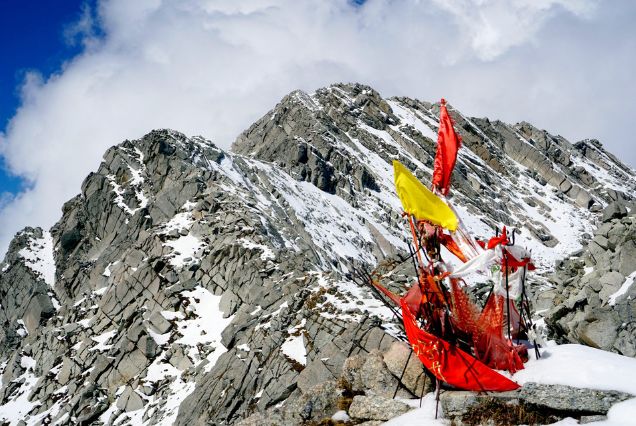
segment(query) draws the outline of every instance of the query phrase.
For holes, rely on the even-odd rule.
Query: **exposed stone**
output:
[[[155,311],[151,316],[149,320],[151,324],[159,334],[164,334],[170,330],[171,323],[164,318],[159,311]]]
[[[399,379],[401,376],[401,382],[410,392],[416,396],[422,395],[427,382],[427,378],[423,371],[423,366],[415,354],[413,354],[409,346],[402,342],[394,342],[388,351],[384,353],[383,358],[388,370]],[[428,384],[427,389],[430,389],[433,385],[432,381],[428,380]],[[408,365],[406,364],[408,359]]]
[[[336,378],[332,372],[325,365],[324,361],[321,359],[316,359],[306,366],[299,375],[296,382],[298,387],[305,393],[309,391],[316,383],[320,383],[332,380]]]
[[[579,424],[587,424],[602,421],[607,420],[607,416],[603,415],[592,415],[590,416],[582,416],[579,420]]]
[[[636,271],[636,240],[630,240],[621,245],[617,264],[617,269],[623,276],[627,276]]]
[[[545,415],[551,415],[558,419],[569,417],[583,418],[598,415],[604,416],[613,405],[633,397],[632,395],[615,391],[605,391],[573,387],[561,385],[551,385],[532,383],[526,383],[523,387],[515,391],[485,394],[463,391],[443,391],[440,396],[440,402],[445,418],[460,422],[465,415],[470,414],[472,408],[484,404],[488,404],[490,400],[500,401],[512,411],[519,410],[520,405],[527,410],[534,410]]]
[[[354,392],[364,390],[365,394],[371,396],[378,395],[388,397],[392,397],[398,385],[398,379],[391,374],[384,362],[382,353],[377,350],[373,350],[368,354],[355,356],[347,359],[343,366],[343,379],[350,383]],[[411,396],[405,395],[401,390],[400,396]]]
[[[605,391],[560,385],[547,385],[532,383],[528,383],[523,386],[519,392],[519,398],[529,403],[552,409],[570,412],[593,413],[606,414],[613,404],[632,398],[632,395],[615,391]]]
[[[410,411],[411,407],[402,402],[381,396],[365,396],[359,395],[354,397],[349,410],[349,414],[352,418],[364,420],[378,420],[385,421]]]
[[[600,349],[611,350],[615,342],[617,335],[617,322],[610,316],[603,316],[602,318],[588,323],[581,323],[577,328],[578,335],[583,343]]]
[[[557,284],[552,293],[553,297],[549,305],[540,292],[534,299],[548,310],[543,315],[549,328],[550,336],[560,342],[578,342],[598,348],[609,350],[630,356],[636,356],[633,339],[630,332],[633,328],[631,319],[636,311],[636,301],[627,295],[632,291],[629,287],[624,295],[619,297],[614,296],[626,281],[628,275],[636,269],[636,212],[622,214],[622,203],[612,203],[606,210],[608,214],[607,220],[599,227],[587,248],[581,255],[586,269],[578,259],[567,260],[561,264],[551,280]]]
[[[117,408],[126,412],[135,411],[144,408],[144,401],[130,386],[126,386],[123,392],[118,399],[116,404]]]
[[[622,203],[614,202],[608,205],[602,212],[602,221],[607,222],[613,219],[619,219],[627,215],[627,211],[625,207]]]
[[[44,294],[36,294],[30,301],[25,311],[23,319],[29,333],[33,333],[37,330],[41,323],[50,317],[55,311],[53,305],[49,296]]]

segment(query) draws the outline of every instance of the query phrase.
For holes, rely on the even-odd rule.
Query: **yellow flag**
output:
[[[418,220],[427,220],[433,224],[438,225],[451,231],[456,231],[458,224],[458,220],[456,216],[446,203],[427,188],[403,165],[398,160],[393,160],[395,187],[405,212],[414,216]]]

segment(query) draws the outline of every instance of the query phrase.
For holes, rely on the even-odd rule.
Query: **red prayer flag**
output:
[[[487,366],[467,353],[443,340],[419,328],[415,317],[404,297],[401,302],[403,322],[409,342],[413,350],[425,367],[437,378],[460,389],[476,391],[510,391],[521,387],[516,383]]]
[[[501,235],[494,237],[490,238],[490,239],[486,245],[487,249],[492,249],[501,244],[502,245],[506,245],[508,244],[507,231],[505,226],[504,225]]]
[[[434,162],[434,169],[432,183],[434,188],[438,189],[442,195],[447,195],[450,187],[450,183],[451,175],[456,163],[457,153],[461,143],[461,137],[455,133],[452,120],[447,111],[445,99],[441,99],[440,114],[440,122],[438,136],[438,143],[436,155]]]

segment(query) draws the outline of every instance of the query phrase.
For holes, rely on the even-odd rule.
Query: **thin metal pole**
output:
[[[439,418],[438,417],[439,402],[439,398],[441,386],[440,380],[437,377],[436,379],[436,402],[435,419]]]
[[[396,396],[406,370],[412,354],[413,353],[412,349],[410,348],[409,347],[410,351],[400,377],[397,384],[392,398],[395,399]]]
[[[426,369],[422,363],[424,379],[424,381],[421,392],[420,398],[420,402],[419,406],[421,409],[422,405],[422,402],[424,394],[426,387],[428,376],[426,373],[427,370]]]
[[[507,323],[508,331],[508,339],[512,341],[511,329],[510,306],[509,290],[508,267],[508,263],[506,253],[504,250],[503,254],[504,258],[505,272],[506,296]]]

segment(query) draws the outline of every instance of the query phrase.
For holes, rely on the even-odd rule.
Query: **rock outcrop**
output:
[[[636,284],[636,206],[615,202],[610,204],[603,210],[600,223],[591,240],[584,251],[560,263],[555,274],[551,278],[552,287],[539,294],[537,304],[548,310],[543,314],[551,336],[559,341],[580,343],[632,357],[636,355]]]

